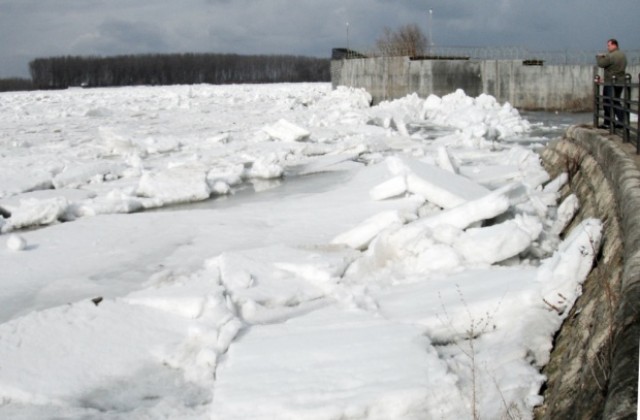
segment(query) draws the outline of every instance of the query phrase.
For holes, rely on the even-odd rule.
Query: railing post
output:
[[[630,140],[630,134],[629,130],[630,126],[630,114],[631,102],[630,104],[631,97],[630,93],[631,87],[631,74],[625,74],[623,87],[622,102],[623,127],[623,142],[628,143]]]
[[[636,142],[636,153],[640,155],[640,118],[637,119]],[[638,91],[638,95],[637,106],[636,115],[640,117],[640,72],[638,75],[638,86],[637,84]]]
[[[594,76],[594,85],[593,89],[594,93],[594,103],[593,120],[593,124],[594,128],[598,128],[599,126],[600,104],[601,100],[600,99],[600,87],[601,79],[599,75]]]
[[[609,130],[610,134],[615,134],[615,108],[614,110],[615,104],[614,100],[615,94],[615,87],[617,78],[614,74],[612,77],[611,83],[608,87],[607,91],[608,95],[606,95],[604,101],[608,103],[608,114]]]

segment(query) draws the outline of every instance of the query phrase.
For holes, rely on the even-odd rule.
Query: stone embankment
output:
[[[564,171],[569,175],[569,183],[564,187],[563,195],[576,194],[582,206],[568,230],[586,218],[599,218],[604,224],[603,244],[591,273],[583,285],[583,292],[555,338],[555,344],[550,361],[544,370],[548,380],[544,390],[545,403],[535,411],[537,419],[635,419],[637,415],[638,375],[640,327],[640,172],[636,155],[627,150],[629,145],[621,143],[619,138],[589,127],[576,126],[569,129],[563,138],[550,143],[541,153],[542,161],[552,177]]]

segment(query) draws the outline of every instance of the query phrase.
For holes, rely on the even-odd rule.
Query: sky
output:
[[[417,0],[327,0],[320,2],[308,0],[184,0],[180,2],[165,0],[0,0],[0,77],[28,76],[28,63],[35,58],[65,55],[112,55],[138,53],[209,52],[248,54],[287,54],[330,57],[331,48],[349,46],[361,49],[371,48],[386,26],[392,30],[408,24],[417,24],[432,37],[434,46],[520,46],[537,51],[580,50],[594,51],[604,48],[606,39],[616,37],[623,48],[640,49],[640,31],[635,20],[640,12],[640,4],[635,0],[613,0],[608,7],[595,0],[538,1],[502,0],[421,1]]]

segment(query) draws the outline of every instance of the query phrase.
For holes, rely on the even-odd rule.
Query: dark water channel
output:
[[[573,125],[584,124],[591,124],[593,121],[593,114],[589,112],[587,113],[564,113],[542,112],[520,112],[520,115],[531,123],[532,127],[531,136],[547,137],[550,139],[562,136],[566,129]]]

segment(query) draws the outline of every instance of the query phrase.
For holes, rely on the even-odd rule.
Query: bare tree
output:
[[[428,40],[420,28],[415,24],[408,24],[395,31],[393,31],[387,27],[384,28],[382,36],[376,42],[376,47],[380,54],[384,56],[403,56],[416,57],[425,55],[428,47]]]

